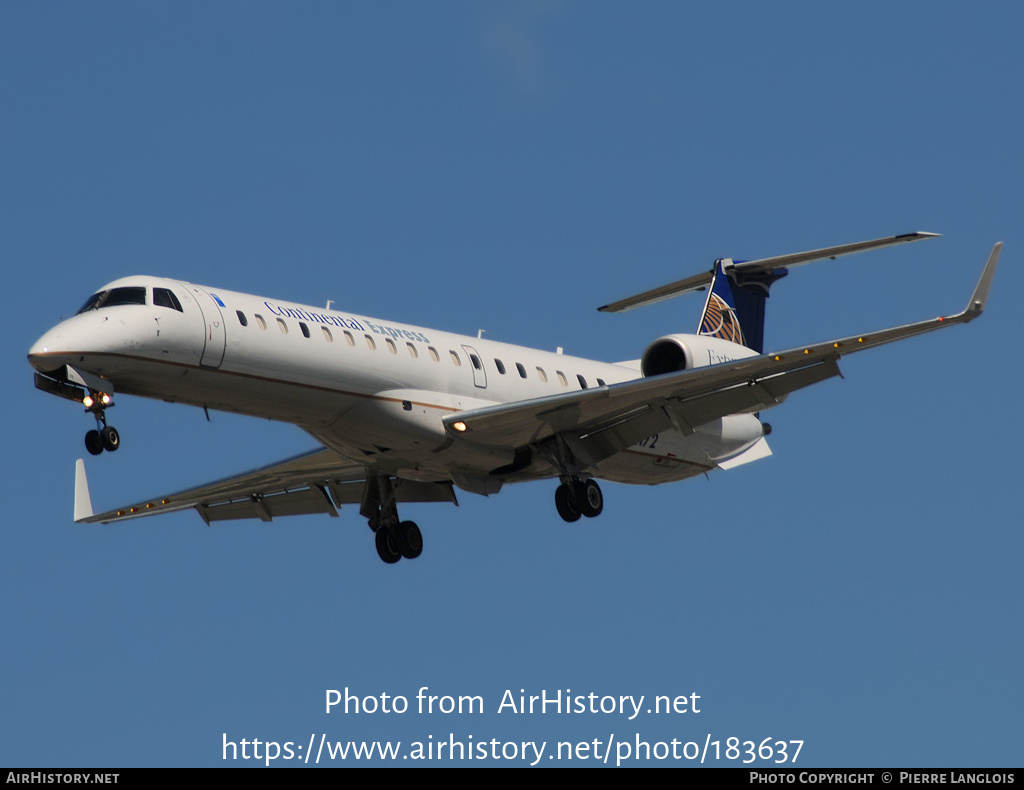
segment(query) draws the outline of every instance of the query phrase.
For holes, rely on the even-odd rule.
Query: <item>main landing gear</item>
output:
[[[414,559],[421,554],[423,547],[422,535],[416,523],[411,521],[404,521],[392,526],[379,526],[375,535],[375,542],[378,554],[382,561],[388,564],[397,563],[401,558]]]
[[[558,470],[560,483],[555,493],[556,509],[563,520],[570,523],[578,520],[582,515],[590,518],[598,516],[603,511],[603,495],[597,482],[583,473],[582,468],[593,468],[595,464],[586,449],[576,437],[557,434],[554,441],[545,448],[545,454],[552,465]]]
[[[104,449],[112,452],[118,449],[120,445],[120,438],[117,430],[106,423],[105,408],[114,406],[109,395],[105,393],[92,393],[83,400],[86,407],[87,412],[92,413],[96,420],[97,429],[86,432],[85,439],[85,445],[89,453],[93,455],[99,455]]]
[[[387,564],[394,564],[403,558],[412,559],[419,557],[423,549],[423,539],[419,528],[414,521],[399,521],[393,481],[388,476],[380,475],[367,477],[360,513],[368,519],[369,527],[375,532],[375,545],[380,559]]]
[[[570,523],[578,520],[581,516],[592,517],[598,516],[603,511],[603,495],[597,482],[592,479],[583,480],[576,478],[570,478],[559,485],[555,493],[556,509],[563,520]]]

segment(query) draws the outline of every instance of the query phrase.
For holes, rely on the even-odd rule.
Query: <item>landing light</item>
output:
[[[457,431],[464,432],[468,429],[465,423],[461,421],[454,423],[452,427]]]
[[[111,401],[110,395],[106,393],[101,393],[101,403],[104,405],[109,405]]]
[[[90,408],[94,405],[94,401],[92,397],[86,394],[82,401],[83,405],[87,408]]]

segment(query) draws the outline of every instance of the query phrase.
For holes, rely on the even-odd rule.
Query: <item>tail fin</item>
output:
[[[734,262],[728,258],[716,261],[711,285],[698,328],[698,334],[725,339],[748,347],[760,354],[763,350],[765,304],[772,283],[788,274],[788,269],[780,268],[773,271],[744,271],[736,265],[744,262]]]

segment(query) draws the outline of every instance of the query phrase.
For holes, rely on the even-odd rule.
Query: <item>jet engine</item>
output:
[[[647,377],[688,369],[703,367],[759,355],[755,351],[742,345],[718,338],[688,334],[672,334],[659,338],[649,345],[641,358],[641,372]]]

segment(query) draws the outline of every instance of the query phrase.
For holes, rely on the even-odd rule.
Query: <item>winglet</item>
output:
[[[986,303],[1002,247],[1002,242],[998,242],[994,246],[981,276],[969,303],[963,312],[966,321],[969,321],[981,314]]]
[[[84,462],[84,459],[77,459],[76,466],[74,520],[77,523],[89,518],[93,515],[93,511],[88,486]]]

